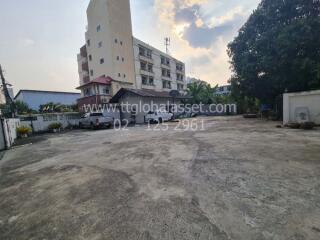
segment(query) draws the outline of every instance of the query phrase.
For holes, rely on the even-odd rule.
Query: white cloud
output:
[[[186,62],[187,71],[187,75],[205,80],[213,85],[220,84],[226,84],[231,75],[229,60],[227,53],[227,45],[237,33],[237,31],[245,21],[250,12],[240,1],[226,3],[221,1],[197,0],[155,0],[154,5],[157,21],[157,31],[169,34],[172,40],[171,54],[180,59]],[[221,10],[216,11],[217,7]]]
[[[29,38],[25,38],[25,39],[20,40],[20,46],[24,47],[28,48],[26,47],[31,47],[35,45],[35,41]]]

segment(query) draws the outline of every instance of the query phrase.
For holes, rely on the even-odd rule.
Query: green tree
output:
[[[316,0],[292,0],[288,1],[270,0],[262,0],[257,9],[255,10],[246,23],[240,30],[238,36],[228,45],[228,53],[230,57],[234,74],[231,80],[233,96],[244,99],[245,96],[251,100],[258,99],[265,103],[273,103],[278,96],[286,91],[290,92],[311,90],[320,88],[320,1]]]
[[[190,96],[192,96],[192,100],[191,100],[193,104],[197,104],[201,103],[206,104],[210,104],[214,102],[214,92],[216,87],[214,88],[212,88],[210,84],[200,81],[196,82],[195,82],[188,84],[187,90]]]
[[[77,105],[66,105],[58,103],[48,102],[50,103],[48,103],[41,105],[40,104],[39,110],[42,114],[43,112],[47,113],[54,113],[71,112],[76,112],[78,110]]]
[[[32,111],[29,107],[27,103],[26,103],[22,101],[18,100],[14,102],[14,107],[16,112],[21,115],[23,114],[27,114],[32,112]]]

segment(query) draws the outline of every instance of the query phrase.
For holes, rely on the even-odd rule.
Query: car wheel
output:
[[[163,119],[161,118],[159,118],[158,122],[161,123],[163,123]]]

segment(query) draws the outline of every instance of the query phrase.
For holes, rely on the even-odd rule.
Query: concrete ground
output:
[[[44,136],[33,144],[15,148],[5,153],[0,163],[0,238],[5,240],[34,239],[70,239],[74,240],[85,239],[91,240],[110,239],[124,240],[143,239],[223,239],[245,240],[252,239],[287,239],[291,240],[320,239],[320,130],[308,131],[276,128],[277,123],[257,120],[246,120],[239,117],[196,118],[199,129],[204,121],[204,130],[190,131],[171,131],[177,123],[170,123],[169,131],[152,131],[143,126],[131,128],[127,131],[104,130],[100,131],[75,131],[64,134]]]

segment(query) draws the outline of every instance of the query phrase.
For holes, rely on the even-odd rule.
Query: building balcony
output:
[[[162,79],[170,81],[172,81],[172,80],[171,76],[166,76],[162,75],[162,77],[161,75]]]
[[[146,62],[153,63],[153,61],[152,57],[150,57],[143,55],[139,55],[139,59],[142,60]]]
[[[162,69],[163,68],[170,69],[170,63],[169,65],[165,64],[161,64]]]
[[[80,55],[85,58],[87,58],[87,49],[85,44],[84,46],[80,48]]]
[[[109,103],[110,99],[111,99],[111,95],[104,94],[106,95],[96,95],[86,96],[81,98],[77,100],[78,106],[79,107],[81,108],[82,107],[85,105],[91,105],[91,106],[96,104],[96,105]]]
[[[184,83],[184,79],[182,80],[177,78],[176,81],[182,83]]]
[[[176,69],[176,72],[182,74],[184,74],[185,73],[183,69]]]
[[[84,62],[83,64],[82,62],[82,71],[90,72],[89,71],[89,67],[88,62]]]
[[[144,69],[140,69],[140,74],[143,75],[153,76],[154,74],[153,70],[152,72]]]

